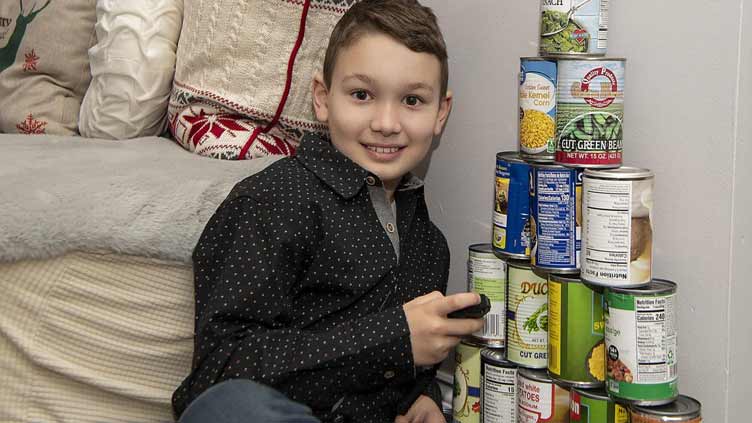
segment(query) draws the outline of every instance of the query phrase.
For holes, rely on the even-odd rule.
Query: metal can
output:
[[[482,345],[468,340],[462,340],[457,346],[455,350],[455,364],[453,398],[453,421],[461,423],[480,423],[480,352],[483,347]]]
[[[520,61],[519,112],[520,113],[519,132],[520,153],[523,158],[530,161],[552,162],[555,157],[555,151],[556,141],[555,137],[556,123],[557,65],[555,60],[537,57],[522,57]]]
[[[491,309],[484,317],[484,326],[482,330],[471,335],[486,345],[496,347],[503,347],[505,343],[505,326],[506,308],[505,292],[507,272],[507,264],[495,255],[490,244],[474,244],[469,247],[468,270],[468,291],[486,295],[491,303]]]
[[[542,55],[553,54],[601,56],[606,55],[608,36],[608,8],[609,0],[541,0],[541,9],[540,50]]]
[[[580,267],[582,196],[582,170],[558,165],[535,164],[531,166],[530,183],[531,234],[532,238],[531,263],[535,269],[543,272],[566,273],[578,273]]]
[[[492,236],[493,250],[496,254],[509,258],[527,259],[530,255],[530,217],[529,184],[529,165],[519,158],[518,152],[500,152],[496,156],[495,189],[493,219],[493,232]]]
[[[548,285],[547,280],[534,273],[528,262],[516,261],[508,261],[507,308],[506,330],[507,336],[507,359],[523,367],[539,369],[545,369],[547,365],[548,318],[548,305],[547,301]]]
[[[616,403],[601,389],[593,390],[589,390],[578,388],[572,388],[570,395],[570,422],[575,423],[579,422],[586,423],[629,423],[629,413],[628,409]]]
[[[649,284],[652,277],[652,248],[653,228],[652,219],[654,174],[651,170],[631,167],[622,167],[617,169],[605,170],[586,169],[583,175],[583,233],[581,273],[582,279],[591,284],[620,287],[637,287]]]
[[[557,109],[557,136],[555,162],[563,165],[580,167],[609,168],[619,167],[622,163],[625,59],[558,59]]]
[[[678,395],[677,360],[676,293],[676,283],[667,280],[655,279],[645,288],[610,288],[606,289],[605,337],[607,360],[607,392],[613,397],[621,401],[639,405],[655,406],[672,402]]]
[[[525,369],[518,369],[518,405],[517,414],[519,423],[569,423],[569,398],[570,394],[567,388],[557,384],[547,375],[545,371]]]
[[[603,295],[582,283],[578,278],[551,274],[548,283],[548,314],[549,318],[548,373],[556,380],[572,386],[586,388],[602,387],[605,382],[605,357]]]
[[[487,348],[481,351],[481,422],[510,423],[517,423],[516,413],[517,409],[517,366],[504,358],[504,350]]]
[[[656,407],[632,406],[630,410],[631,416],[631,423],[662,423],[666,422],[679,423],[702,423],[701,406],[700,402],[688,396],[681,395],[674,401],[668,404]]]

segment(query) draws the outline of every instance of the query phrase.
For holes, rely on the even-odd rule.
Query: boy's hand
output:
[[[460,341],[462,336],[471,334],[483,328],[483,319],[453,319],[447,318],[447,314],[460,309],[480,303],[480,296],[476,293],[463,293],[445,296],[438,291],[434,291],[411,301],[403,305],[410,332],[410,337],[414,362],[416,366],[426,366],[435,364],[444,360],[448,354]]]
[[[420,395],[416,400],[405,415],[396,416],[395,423],[446,423],[446,419],[444,418],[443,414],[435,402],[429,397],[425,395]]]

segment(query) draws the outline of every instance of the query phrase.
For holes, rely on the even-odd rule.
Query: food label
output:
[[[558,423],[564,423],[568,422],[569,410],[569,392],[553,383],[534,381],[518,375],[518,423],[541,423],[545,422]]]
[[[484,255],[477,254],[471,251],[468,263],[468,285],[469,291],[487,295],[491,303],[491,309],[484,317],[484,328],[480,331],[472,334],[478,338],[504,341],[505,309],[505,287],[507,267],[505,262],[492,254]]]
[[[629,413],[627,409],[609,399],[601,399],[582,396],[575,390],[572,390],[570,398],[570,422],[575,423],[579,422],[586,423],[629,423]]]
[[[529,257],[531,248],[529,214],[530,207],[529,196],[529,165],[525,163],[510,162],[497,157],[496,168],[496,177],[493,220],[493,250],[514,257],[525,258]]]
[[[622,399],[641,401],[659,401],[673,398],[678,395],[677,380],[677,338],[675,308],[675,295],[637,296],[607,291],[606,331],[605,335],[607,362],[607,389],[610,394]]]
[[[516,413],[517,411],[517,369],[501,367],[488,363],[482,363],[482,369],[483,375],[481,381],[482,383],[481,420],[485,422],[512,423],[517,423]]]
[[[555,151],[556,90],[557,72],[556,62],[545,60],[529,60],[521,59],[519,98],[520,119],[519,128],[520,151],[524,157],[553,160]]]
[[[548,304],[547,300],[548,284],[546,280],[536,275],[531,270],[510,266],[509,273],[507,319],[507,359],[522,366],[534,368],[547,368],[548,315]]]
[[[453,394],[453,416],[455,422],[466,423],[480,423],[480,348],[462,342],[456,346],[455,355],[455,368]]]
[[[605,55],[607,50],[608,32],[608,0],[541,0],[541,29],[540,50],[542,54],[576,54]]]

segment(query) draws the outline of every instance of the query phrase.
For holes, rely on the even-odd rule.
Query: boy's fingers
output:
[[[445,316],[450,313],[470,306],[480,304],[480,298],[479,294],[472,292],[468,292],[466,293],[460,293],[447,296],[440,300],[435,301],[436,305],[436,311],[443,316]]]
[[[418,297],[411,301],[412,302],[417,305],[426,303],[445,297],[438,291],[433,291],[428,294]]]

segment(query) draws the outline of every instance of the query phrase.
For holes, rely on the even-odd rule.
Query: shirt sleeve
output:
[[[297,374],[310,381],[311,372],[320,372],[324,383],[330,376],[346,374],[350,377],[338,377],[342,390],[372,389],[376,385],[391,383],[404,383],[415,376],[407,321],[401,306],[391,308],[342,323],[329,330],[315,332],[295,327],[291,318],[295,306],[292,294],[305,271],[317,246],[321,212],[311,205],[293,203],[277,205],[259,204],[254,198],[238,197],[223,204],[207,225],[194,252],[194,267],[196,287],[196,331],[193,375],[184,383],[185,395],[192,399],[212,385],[227,379],[246,378],[274,387],[294,382]],[[297,397],[299,401],[307,402],[307,398]]]

